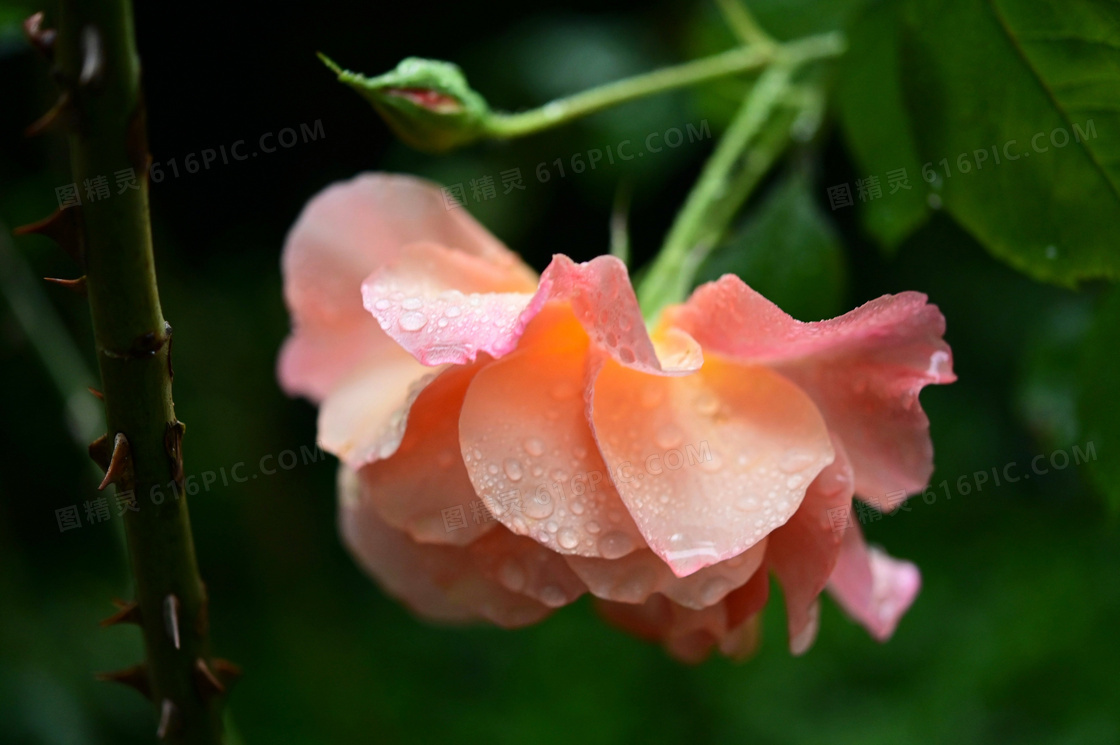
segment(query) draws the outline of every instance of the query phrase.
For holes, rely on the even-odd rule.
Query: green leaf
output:
[[[1106,498],[1114,512],[1120,512],[1120,442],[1120,397],[1116,394],[1120,387],[1120,368],[1117,364],[1117,351],[1120,347],[1120,291],[1113,289],[1097,310],[1092,326],[1082,348],[1079,375],[1081,382],[1078,412],[1081,423],[1085,449],[1092,447],[1091,455],[1086,460],[1093,482]]]
[[[877,177],[883,192],[882,196],[862,202],[859,207],[861,219],[865,228],[884,247],[892,250],[928,219],[930,212],[927,200],[928,187],[921,177],[921,165],[904,101],[898,61],[899,47],[899,6],[895,3],[880,2],[871,7],[855,21],[849,35],[849,50],[841,62],[840,78],[836,94],[840,121],[847,142],[861,171],[859,178]],[[893,183],[888,174],[904,172],[906,179]]]
[[[772,190],[730,239],[711,254],[697,274],[699,282],[714,280],[726,273],[737,274],[752,287],[799,320],[815,320],[833,317],[842,310],[846,278],[843,251],[837,234],[812,197],[810,180],[801,172],[786,178]]]
[[[905,90],[925,175],[942,199],[945,209],[995,255],[1036,279],[1071,286],[1086,278],[1120,278],[1120,253],[1114,248],[1120,231],[1120,120],[1115,100],[1120,84],[1120,5],[1100,0],[1037,1],[1011,0],[934,0],[909,3],[902,47]]]

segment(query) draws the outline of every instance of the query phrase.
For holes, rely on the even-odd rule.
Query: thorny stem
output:
[[[159,734],[165,742],[196,745],[221,743],[220,686],[206,683],[199,664],[209,673],[209,642],[206,592],[198,572],[183,484],[181,450],[182,425],[176,420],[171,394],[171,330],[162,315],[156,282],[148,208],[147,147],[138,55],[135,46],[130,0],[62,0],[58,15],[57,62],[68,103],[72,173],[76,184],[103,177],[115,186],[117,174],[133,169],[139,187],[81,206],[88,294],[108,423],[107,443],[126,441],[111,477],[122,502],[131,493],[136,509],[124,512],[124,524],[146,652],[147,685],[159,723]]]

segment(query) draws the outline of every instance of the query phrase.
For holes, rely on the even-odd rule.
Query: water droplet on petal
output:
[[[579,534],[572,528],[566,527],[558,534],[558,542],[561,547],[570,550],[575,548],[579,542]]]
[[[417,297],[406,298],[401,304],[401,307],[407,310],[416,310],[422,307],[423,303],[421,299]]]
[[[588,533],[592,534],[596,534],[600,532],[601,528],[598,522],[594,521],[590,521],[584,526]]]
[[[631,552],[634,546],[632,540],[629,535],[620,531],[611,531],[600,538],[598,542],[599,553],[605,558],[610,559],[614,559],[622,557]]]
[[[526,452],[531,456],[538,457],[542,455],[545,451],[545,445],[541,439],[534,437],[530,437],[524,441],[523,446]]]
[[[787,480],[786,483],[787,488],[791,489],[795,489],[799,487],[804,482],[804,478],[801,474],[791,475]]]
[[[621,347],[618,351],[619,359],[625,364],[630,364],[635,362],[635,356],[632,350],[628,347]]]
[[[521,480],[523,476],[523,471],[520,462],[513,458],[505,459],[503,466],[506,475],[510,480],[515,482]]]
[[[402,314],[398,320],[398,324],[400,328],[406,331],[418,331],[426,325],[427,321],[427,317],[419,312],[410,311]]]
[[[779,467],[787,473],[794,473],[803,470],[813,463],[815,459],[813,454],[808,451],[796,448],[791,448],[782,455],[779,461]]]
[[[386,299],[380,299],[375,302],[374,307],[379,310],[384,310],[388,309],[391,305],[390,301]]]
[[[526,581],[526,574],[524,569],[516,559],[508,558],[503,561],[499,567],[498,574],[499,582],[510,591],[519,592],[524,588]]]
[[[655,440],[658,446],[667,449],[672,448],[680,444],[683,439],[683,434],[678,426],[671,424],[666,424],[659,429],[656,435]]]
[[[539,597],[541,602],[550,607],[558,607],[563,605],[566,599],[562,589],[555,585],[548,585],[541,590]]]
[[[460,316],[462,312],[461,308],[459,306],[451,305],[446,308],[443,314],[449,318],[454,318]]]

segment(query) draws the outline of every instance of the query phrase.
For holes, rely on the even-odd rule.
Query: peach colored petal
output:
[[[674,377],[647,374],[607,361],[595,381],[591,420],[599,447],[607,463],[631,462],[639,471],[634,478],[622,479],[616,471],[614,484],[650,547],[681,577],[744,552],[794,515],[811,481],[834,457],[827,430],[814,404],[797,387],[765,367],[738,365],[708,355],[698,373]]]
[[[684,578],[677,577],[663,560],[646,548],[613,560],[573,556],[565,557],[570,567],[596,597],[619,602],[638,604],[643,603],[654,593],[662,594],[683,607],[697,610],[719,603],[732,591],[747,582],[761,566],[768,542],[764,539],[745,552],[727,560],[705,568]]]
[[[459,422],[461,451],[472,485],[493,513],[511,532],[531,537],[552,550],[563,554],[617,558],[643,546],[642,538],[612,484],[588,426],[584,396],[588,338],[566,304],[552,303],[533,321],[517,351],[485,367],[473,381],[465,397]]]
[[[859,526],[853,523],[844,532],[840,556],[828,586],[829,591],[845,611],[863,625],[880,642],[890,638],[902,616],[914,601],[921,585],[920,571],[912,563],[892,558],[876,546],[868,547],[865,543]]]
[[[556,608],[569,604],[586,592],[587,588],[567,565],[562,556],[531,539],[513,534],[500,526],[467,547],[467,552],[484,575],[496,580],[509,591],[523,594],[551,608]]]
[[[836,319],[811,323],[798,322],[735,277],[728,275],[698,288],[686,304],[667,310],[665,322],[683,329],[698,340],[706,352],[717,352],[745,362],[769,365],[802,387],[816,402],[831,429],[843,439],[853,466],[858,495],[895,506],[898,492],[913,493],[924,487],[932,471],[932,448],[928,431],[928,420],[917,400],[920,389],[930,383],[953,382],[951,351],[943,339],[945,324],[943,316],[921,293],[911,292],[878,298]]]
[[[534,284],[532,272],[463,210],[446,210],[438,186],[410,175],[366,174],[327,187],[308,203],[287,237],[282,259],[285,298],[293,320],[294,333],[285,346],[278,374],[286,391],[320,400],[328,394],[335,382],[350,375],[356,365],[376,360],[390,342],[362,309],[361,283],[374,269],[396,260],[405,245],[421,241],[432,241],[520,279],[530,292]]]
[[[597,599],[596,606],[608,621],[641,638],[659,642],[675,657],[685,662],[696,663],[702,661],[716,648],[729,657],[740,660],[754,652],[759,639],[759,616],[768,596],[768,580],[765,572],[757,572],[747,583],[733,591],[722,601],[702,609],[690,609],[678,604],[661,594],[653,594],[644,603],[636,604]]]
[[[471,561],[464,561],[462,548],[418,543],[383,522],[371,505],[369,492],[354,471],[342,465],[339,472],[340,528],[345,543],[355,558],[387,592],[402,601],[418,614],[440,621],[486,620],[507,628],[519,627],[538,622],[550,613],[551,609],[522,594],[511,592],[479,571]]]
[[[783,588],[791,648],[811,642],[816,630],[808,631],[816,622],[816,600],[825,587],[835,567],[840,550],[843,528],[837,529],[836,509],[844,514],[851,509],[853,482],[851,467],[841,441],[832,438],[836,459],[813,480],[799,509],[789,521],[771,534],[766,558],[767,564],[774,572]]]
[[[563,255],[556,255],[542,276],[535,294],[502,285],[465,293],[451,283],[468,271],[456,265],[438,246],[414,246],[405,256],[371,274],[362,285],[364,305],[388,334],[424,364],[467,363],[482,351],[498,359],[514,350],[532,320],[550,303],[568,304],[594,346],[600,348],[620,363],[636,369],[678,371],[696,369],[702,360],[698,345],[681,331],[664,340],[667,365],[663,368],[647,332],[624,264],[615,257],[605,255],[579,265]]]
[[[408,413],[408,425],[399,446],[392,456],[367,466],[359,471],[371,505],[389,526],[405,532],[417,542],[466,545],[496,526],[484,509],[470,504],[478,499],[462,461],[459,442],[458,417],[468,386],[485,361],[468,366],[452,366],[429,383],[417,396]]]
[[[397,449],[403,436],[410,406],[417,395],[440,372],[423,366],[402,350],[396,347],[387,349],[375,364],[366,364],[355,369],[348,377],[333,382],[333,389],[321,404],[318,420],[318,440],[323,449],[334,454],[354,469],[367,463],[388,457]]]

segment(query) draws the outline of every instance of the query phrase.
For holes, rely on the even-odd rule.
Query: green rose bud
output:
[[[491,114],[488,104],[478,93],[471,89],[459,67],[447,62],[417,58],[406,58],[391,72],[372,78],[344,70],[323,55],[319,57],[337,74],[340,81],[352,87],[368,100],[400,139],[415,149],[431,153],[444,152],[479,139],[485,134],[486,123]]]

